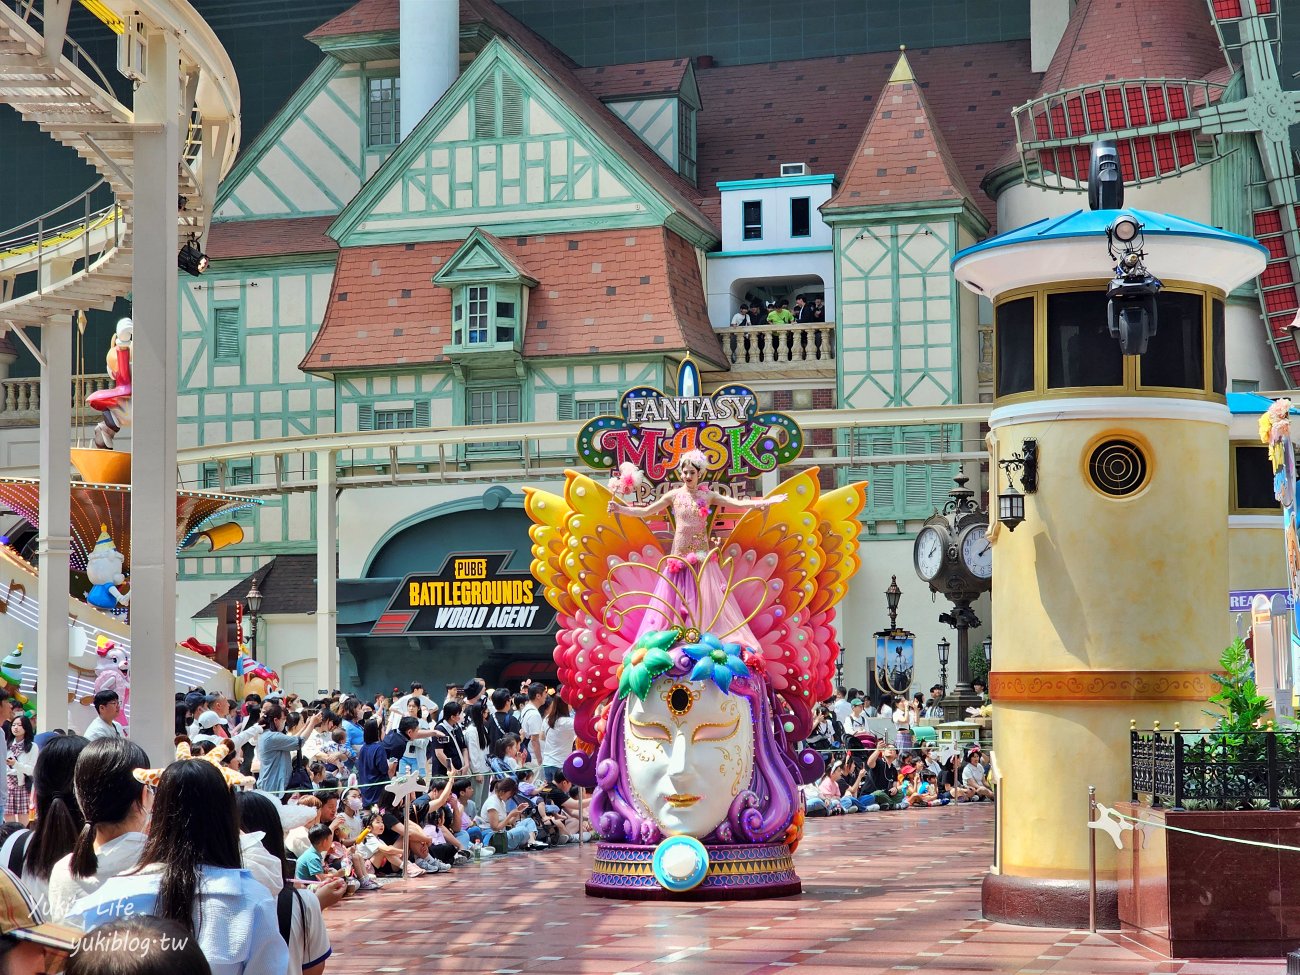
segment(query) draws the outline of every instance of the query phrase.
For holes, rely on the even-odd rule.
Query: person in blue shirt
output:
[[[316,727],[320,721],[319,713],[313,714],[295,735],[283,733],[286,715],[283,708],[277,701],[263,706],[260,719],[264,729],[258,740],[257,751],[261,766],[257,787],[262,791],[277,794],[283,793],[287,788],[294,755],[301,746],[303,741]]]
[[[279,932],[275,898],[243,867],[235,797],[218,767],[200,758],[172,762],[158,780],[148,836],[137,870],[108,880],[100,888],[75,902],[66,920],[90,930],[120,918],[151,915],[175,921],[197,940],[215,975],[277,975],[288,971],[290,952]]]
[[[317,824],[308,831],[308,838],[311,845],[297,858],[295,868],[295,879],[302,881],[322,881],[337,875],[337,871],[327,870],[324,863],[324,852],[329,849],[332,839],[332,829],[324,824]]]
[[[377,721],[371,719],[366,721],[363,728],[364,742],[357,757],[357,782],[361,789],[361,795],[364,805],[368,807],[379,804],[383,796],[384,783],[392,778],[397,768],[397,759],[390,759],[384,743],[380,741],[380,729]]]
[[[360,702],[355,698],[350,698],[343,702],[342,709],[343,720],[342,726],[346,733],[348,742],[354,753],[359,753],[365,742],[363,724],[360,719]]]

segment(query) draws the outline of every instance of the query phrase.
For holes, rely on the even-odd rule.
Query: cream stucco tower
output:
[[[992,614],[996,651],[989,689],[995,706],[1000,774],[997,863],[983,890],[986,917],[1022,923],[1077,927],[1087,922],[1088,858],[1087,787],[1095,784],[1100,802],[1129,798],[1129,719],[1196,726],[1229,628],[1222,608],[1228,586],[1229,413],[1225,403],[1225,295],[1263,270],[1267,253],[1254,241],[1170,215],[1129,209],[1082,211],[1028,225],[966,249],[953,260],[957,279],[995,305],[995,403],[989,434],[995,493],[1022,488],[1022,471],[999,464],[1037,447],[1037,488],[1026,495],[1023,524],[994,524]],[[1124,250],[1125,216],[1138,226],[1146,270],[1164,284],[1155,298],[1158,326],[1143,353],[1126,355],[1108,327],[1108,286]],[[1115,852],[1108,841],[1098,845],[1103,920],[1115,921]],[[1126,351],[1141,351],[1136,332]],[[1107,231],[1121,223],[1113,243]]]

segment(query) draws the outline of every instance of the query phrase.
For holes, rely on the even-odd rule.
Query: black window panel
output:
[[[762,201],[744,201],[742,208],[743,240],[762,239]]]
[[[1212,391],[1221,394],[1226,393],[1227,381],[1225,334],[1225,306],[1223,301],[1216,299],[1212,301],[1211,348]]]
[[[791,237],[810,237],[810,198],[796,198],[791,200]]]
[[[1002,396],[1029,391],[1034,388],[1034,298],[1027,297],[1006,302],[999,306],[996,313],[996,329],[997,395]]]
[[[1047,299],[1047,322],[1046,331],[1048,370],[1047,388],[1103,387],[1123,385],[1123,362],[1118,341],[1110,336],[1107,321],[1107,297],[1103,291],[1050,294]]]
[[[1150,338],[1147,352],[1140,359],[1139,382],[1144,386],[1204,389],[1203,297],[1198,294],[1163,292],[1157,297],[1157,332]]]
[[[1266,446],[1234,446],[1234,456],[1236,491],[1233,505],[1237,509],[1277,509],[1278,505],[1274,493],[1274,480]]]

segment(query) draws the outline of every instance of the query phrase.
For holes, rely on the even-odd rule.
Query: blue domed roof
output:
[[[1267,257],[1268,251],[1255,240],[1175,215],[1132,208],[1118,210],[1077,210],[1064,216],[1045,218],[990,238],[958,252],[953,259],[954,266],[966,256],[996,248],[1036,241],[1086,237],[1105,238],[1107,230],[1119,214],[1126,213],[1136,218],[1143,226],[1143,233],[1148,237],[1172,236],[1204,238],[1253,247]]]
[[[1269,252],[1255,240],[1178,216],[1133,208],[1118,210],[1078,210],[1063,216],[1046,218],[988,239],[958,252],[952,260],[953,272],[961,283],[990,298],[1018,288],[1111,278],[1115,269],[1106,247],[1106,231],[1122,213],[1133,217],[1141,224],[1145,240],[1145,266],[1160,279],[1198,283],[1230,292],[1263,271]]]

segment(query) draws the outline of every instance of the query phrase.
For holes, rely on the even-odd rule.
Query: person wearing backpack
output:
[[[246,792],[237,797],[241,830],[253,833],[262,832],[262,847],[274,857],[281,867],[282,885],[276,894],[276,912],[279,931],[289,950],[290,961],[288,972],[302,972],[306,975],[320,975],[333,951],[322,911],[341,900],[346,890],[344,878],[334,878],[312,888],[299,887],[292,880],[283,842],[282,822],[273,802],[265,796]]]

